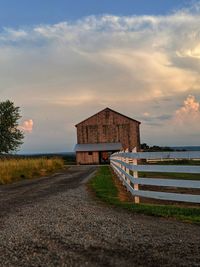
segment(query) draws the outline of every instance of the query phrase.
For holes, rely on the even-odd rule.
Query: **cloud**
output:
[[[200,102],[196,99],[194,95],[188,95],[183,102],[183,104],[170,115],[161,115],[157,117],[151,117],[151,120],[146,122],[148,127],[151,127],[150,131],[152,135],[149,140],[155,140],[157,137],[157,141],[161,144],[165,143],[166,144],[175,145],[173,146],[180,145],[188,145],[186,144],[195,145],[199,145],[200,127]],[[155,124],[161,122],[159,128]],[[178,101],[176,104],[179,105]],[[162,139],[160,137],[162,134]],[[161,140],[166,140],[164,142]],[[156,126],[153,128],[152,126]]]
[[[200,59],[200,46],[199,44],[194,47],[190,49],[188,49],[181,51],[177,52],[177,56],[185,58],[191,58]]]
[[[187,125],[192,123],[193,125],[195,121],[195,123],[199,126],[200,118],[200,104],[195,98],[195,96],[191,95],[189,95],[185,101],[184,100],[183,106],[176,110],[175,117],[174,119],[176,123],[182,124],[186,126]]]
[[[200,67],[199,57],[200,53],[200,32],[199,28],[200,22],[200,11],[195,6],[190,10],[183,10],[164,16],[115,16],[111,15],[91,16],[72,22],[65,21],[54,25],[39,25],[31,27],[22,27],[18,29],[4,28],[0,33],[0,99],[11,99],[22,108],[24,116],[37,119],[37,127],[29,140],[30,144],[39,140],[38,148],[42,150],[42,144],[49,141],[50,148],[55,141],[61,150],[66,143],[66,150],[72,150],[75,140],[75,129],[66,129],[64,125],[74,125],[83,119],[108,106],[136,119],[142,119],[142,136],[147,140],[165,142],[167,133],[166,128],[181,101],[188,95],[195,95],[198,100],[200,96],[200,81],[199,77]],[[170,138],[174,142],[179,139],[170,134]],[[181,141],[187,144],[187,137]],[[156,130],[159,136],[154,135]]]
[[[17,30],[15,30],[11,28],[4,28],[4,30],[1,34],[0,40],[2,43],[5,42],[20,41],[25,38],[28,37],[28,33],[24,30],[23,29]]]
[[[149,117],[150,115],[150,113],[148,112],[144,112],[142,115],[145,117]]]
[[[19,126],[20,129],[27,133],[31,133],[33,129],[33,126],[34,124],[32,119],[30,119],[25,121],[22,123],[23,124]]]
[[[172,115],[168,114],[157,115],[153,115],[147,112],[144,112],[139,118],[144,124],[152,126],[159,126],[164,125],[165,122],[169,122],[172,118]]]

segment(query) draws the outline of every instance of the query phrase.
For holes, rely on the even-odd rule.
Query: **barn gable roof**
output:
[[[80,124],[88,120],[102,112],[106,111],[110,111],[115,113],[126,118],[135,122],[139,124],[141,124],[141,122],[131,118],[118,112],[107,107],[107,108],[104,109],[91,116],[75,125],[76,127]]]

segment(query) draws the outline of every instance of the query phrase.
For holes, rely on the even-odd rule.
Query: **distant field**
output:
[[[19,180],[26,179],[30,179],[36,177],[44,176],[64,167],[64,162],[62,159],[58,158],[53,158],[49,159],[45,158],[35,158],[29,159],[5,159],[0,160],[0,184],[5,184],[14,182]]]
[[[200,174],[196,174],[180,173],[167,173],[151,172],[139,172],[139,177],[150,178],[161,178],[172,179],[176,179],[193,180],[200,180]]]
[[[157,165],[191,165],[196,166],[200,165],[200,161],[199,159],[195,160],[196,159],[192,160],[185,160],[187,159],[180,160],[170,159],[172,160],[168,160],[164,159],[166,160],[152,160],[148,161],[148,164]]]
[[[32,159],[45,158],[49,159],[56,158],[62,158],[66,166],[67,165],[75,165],[76,163],[76,154],[73,152],[68,152],[64,153],[65,152],[61,153],[47,153],[41,154],[43,153],[37,154],[31,154],[25,155],[21,154],[13,156],[16,158],[20,158],[22,159],[26,158]]]
[[[196,180],[200,180],[200,174],[181,173],[171,173],[147,172],[139,172],[139,177],[157,178],[176,179]],[[192,166],[190,165],[196,166],[200,165],[200,160],[168,160],[170,161],[164,160],[166,161],[148,162],[148,164],[155,165],[177,165]]]

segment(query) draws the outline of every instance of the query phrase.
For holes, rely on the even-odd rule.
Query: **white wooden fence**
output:
[[[189,202],[196,203],[200,203],[200,195],[189,194],[179,193],[173,193],[153,191],[139,190],[139,185],[143,185],[158,186],[161,191],[160,187],[186,188],[195,189],[200,189],[200,175],[199,176],[199,180],[192,180],[170,179],[146,178],[138,178],[138,171],[145,172],[183,173],[193,173],[200,174],[200,170],[200,166],[167,165],[138,165],[138,160],[145,159],[153,159],[158,160],[163,159],[200,159],[200,151],[190,152],[137,152],[134,149],[133,152],[118,152],[111,155],[110,162],[111,166],[119,178],[135,198],[135,202],[139,204],[139,197],[143,197],[156,199],[176,201]]]

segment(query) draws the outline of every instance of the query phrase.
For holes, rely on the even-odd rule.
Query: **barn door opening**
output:
[[[99,160],[100,164],[109,164],[110,162],[110,157],[112,153],[113,152],[106,151],[103,151],[99,152]]]

